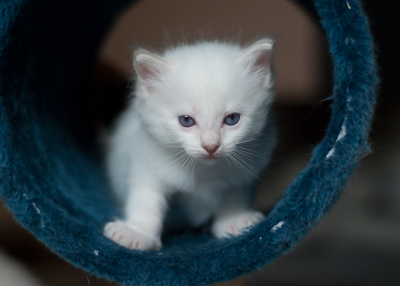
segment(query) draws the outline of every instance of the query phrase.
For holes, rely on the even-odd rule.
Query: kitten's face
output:
[[[155,137],[163,144],[183,148],[188,155],[211,163],[222,157],[230,155],[240,143],[256,138],[265,125],[270,103],[272,99],[271,89],[270,54],[272,47],[272,42],[261,41],[243,51],[237,46],[232,46],[215,43],[210,43],[194,46],[186,46],[168,52],[161,58],[143,51],[136,54],[135,67],[139,77],[138,98],[140,103],[142,116]]]

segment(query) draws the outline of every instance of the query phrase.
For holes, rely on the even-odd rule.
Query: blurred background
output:
[[[264,210],[270,208],[300,171],[307,165],[312,150],[322,137],[330,117],[329,102],[323,99],[330,95],[331,79],[331,64],[323,32],[314,17],[290,0],[168,0],[142,0],[125,11],[110,30],[99,53],[98,67],[94,81],[99,115],[102,125],[107,126],[123,107],[133,73],[132,66],[132,51],[138,46],[158,50],[184,40],[191,42],[201,39],[221,39],[247,43],[262,37],[271,36],[276,39],[275,67],[277,82],[277,93],[275,105],[280,132],[279,145],[260,185],[255,205]],[[365,158],[336,206],[308,236],[288,254],[269,265],[249,275],[221,285],[299,285],[400,285],[400,55],[400,1],[364,0],[363,4],[369,17],[376,44],[381,80],[378,103],[371,139],[373,153]],[[15,222],[12,216],[1,202],[0,207],[0,286],[19,285],[118,285],[92,276],[60,259]]]

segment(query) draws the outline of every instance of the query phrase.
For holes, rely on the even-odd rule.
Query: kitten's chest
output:
[[[168,168],[164,168],[162,176],[165,181],[165,183],[169,185],[173,191],[194,192],[205,190],[223,190],[242,185],[249,180],[248,174],[246,175],[243,171],[223,162],[219,162],[212,165],[202,164],[197,164],[189,166],[183,166],[178,164],[174,166],[169,166]]]

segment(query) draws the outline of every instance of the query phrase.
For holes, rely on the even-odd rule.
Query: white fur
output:
[[[133,249],[157,249],[161,247],[160,238],[169,197],[176,192],[182,192],[191,225],[199,225],[213,217],[212,234],[220,239],[228,234],[237,235],[242,228],[250,226],[263,218],[261,213],[248,210],[252,197],[249,185],[268,163],[270,154],[275,144],[275,128],[269,120],[269,109],[273,97],[271,63],[273,41],[264,39],[246,48],[236,45],[217,42],[203,42],[193,45],[184,45],[168,50],[162,55],[156,55],[144,50],[137,50],[134,55],[134,65],[138,78],[131,105],[120,117],[110,139],[110,146],[107,156],[107,166],[112,187],[124,205],[125,220],[107,223],[104,234],[120,245]],[[193,118],[197,124],[185,128],[179,123],[178,116],[187,115]],[[233,113],[240,113],[240,121],[235,125],[224,124],[225,117]],[[216,151],[211,156],[207,150],[216,147]]]

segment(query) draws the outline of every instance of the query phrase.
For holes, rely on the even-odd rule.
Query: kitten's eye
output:
[[[225,118],[224,123],[231,126],[237,124],[239,122],[240,118],[240,114],[238,113],[234,113],[230,114]]]
[[[184,127],[190,127],[194,125],[195,123],[194,119],[189,116],[185,115],[181,115],[183,116],[179,116],[179,120],[180,124]]]

